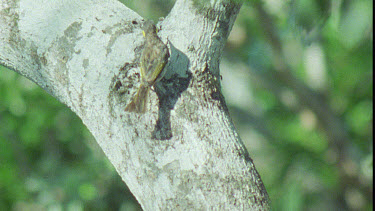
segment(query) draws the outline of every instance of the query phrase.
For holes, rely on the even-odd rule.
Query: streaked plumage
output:
[[[143,34],[145,37],[145,44],[144,49],[142,53],[140,61],[141,83],[139,89],[136,94],[132,100],[125,109],[126,111],[140,113],[144,113],[146,110],[146,105],[149,92],[150,88],[158,81],[163,77],[165,72],[164,68],[168,61],[169,56],[169,52],[167,47],[160,39],[157,35],[156,26],[150,21],[145,21],[143,28]]]

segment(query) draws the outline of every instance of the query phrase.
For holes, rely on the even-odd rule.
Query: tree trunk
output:
[[[270,202],[265,188],[230,119],[220,87],[219,59],[224,45],[241,5],[235,1],[225,0],[211,1],[177,0],[172,10],[166,18],[158,24],[159,35],[170,49],[170,60],[167,65],[167,74],[150,93],[146,114],[129,113],[124,110],[139,86],[139,61],[144,41],[141,30],[143,18],[117,1],[109,0],[56,0],[52,1],[32,0],[0,0],[0,63],[29,78],[73,110],[83,121],[140,204],[144,210],[269,210]]]

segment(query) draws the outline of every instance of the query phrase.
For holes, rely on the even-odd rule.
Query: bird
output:
[[[125,111],[139,113],[145,113],[146,109],[147,101],[150,89],[159,81],[163,78],[166,71],[165,68],[166,65],[170,56],[168,48],[158,36],[156,27],[152,21],[148,20],[143,23],[143,30],[142,32],[145,39],[145,43],[144,48],[141,55],[140,62],[140,66],[141,84],[131,102],[126,106]]]

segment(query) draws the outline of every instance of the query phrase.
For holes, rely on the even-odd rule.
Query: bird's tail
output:
[[[145,113],[148,96],[150,88],[149,86],[141,84],[136,94],[130,103],[126,106],[125,111],[133,112],[138,113]]]

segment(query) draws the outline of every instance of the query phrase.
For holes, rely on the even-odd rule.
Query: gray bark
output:
[[[117,1],[109,0],[56,0],[52,1],[34,0],[0,0],[0,63],[29,78],[73,110],[83,121],[131,191],[145,210],[269,210],[269,198],[262,182],[230,119],[220,87],[219,61],[223,47],[241,5],[234,1],[225,0],[209,1],[177,0],[172,10],[166,18],[158,24],[160,37],[169,46],[171,55],[166,76],[151,93],[146,114],[127,113],[123,110],[139,86],[139,73],[138,62],[144,42],[141,29],[143,18]]]

